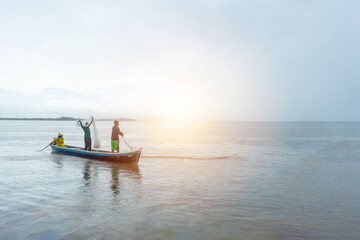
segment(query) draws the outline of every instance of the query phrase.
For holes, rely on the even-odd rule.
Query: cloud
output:
[[[360,55],[360,34],[353,30],[359,28],[358,1],[262,1],[258,0],[250,1],[143,1],[90,1],[30,2],[22,1],[20,9],[18,2],[7,1],[0,11],[0,28],[2,35],[0,42],[0,76],[3,92],[0,96],[1,103],[10,107],[26,107],[35,111],[47,111],[50,115],[56,109],[76,114],[84,108],[104,114],[133,114],[140,115],[144,112],[158,112],[169,108],[169,97],[179,109],[194,105],[207,111],[207,117],[217,119],[219,115],[228,120],[293,120],[333,118],[337,114],[348,119],[357,119],[356,104],[360,99],[358,94],[360,73],[356,64]],[[183,97],[185,101],[177,101]]]
[[[79,99],[72,97],[74,98],[70,98],[62,100],[54,99],[46,102],[45,105],[45,106],[50,107],[59,107],[69,109],[77,109],[82,108],[87,105],[86,102],[82,101]]]

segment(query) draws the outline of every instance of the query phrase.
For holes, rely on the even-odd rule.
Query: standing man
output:
[[[124,133],[120,131],[119,127],[119,121],[117,120],[114,121],[114,126],[112,127],[111,144],[111,148],[113,153],[115,149],[118,153],[119,151],[119,135],[124,136]]]
[[[91,116],[91,120],[90,124],[87,122],[86,121],[85,125],[84,127],[81,121],[82,120],[78,120],[78,121],[80,124],[80,125],[84,132],[85,151],[87,150],[91,151],[91,135],[90,128],[89,128],[93,122],[94,118],[92,117]]]

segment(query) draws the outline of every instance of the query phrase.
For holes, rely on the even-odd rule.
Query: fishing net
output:
[[[98,131],[96,125],[95,121],[94,119],[92,124],[93,130],[93,148],[99,148],[101,147],[101,143]]]
[[[92,127],[91,137],[92,139],[93,144],[93,148],[99,148],[101,147],[101,143],[97,127],[96,126],[95,120],[93,120]],[[84,126],[86,122],[90,123],[92,121],[93,117],[89,118],[91,119],[84,119],[80,120]],[[76,124],[79,128],[81,125],[79,121],[78,122],[77,120]]]

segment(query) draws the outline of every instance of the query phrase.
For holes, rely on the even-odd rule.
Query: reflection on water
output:
[[[109,170],[111,178],[109,182],[110,182],[110,188],[115,195],[119,195],[121,181],[119,180],[123,177],[129,177],[135,179],[140,179],[141,175],[139,173],[139,168],[137,164],[133,164],[119,163],[108,161],[102,161],[99,165],[99,162],[92,160],[85,160],[84,165],[83,176],[85,185],[91,184],[91,181],[96,181],[97,174],[91,173],[94,171],[96,172],[99,166]]]
[[[112,174],[112,179],[111,183],[112,181],[111,188],[112,190],[115,195],[118,195],[119,191],[119,183],[120,185],[119,178],[119,172],[117,168],[112,168],[111,172]]]
[[[144,156],[137,165],[98,161],[52,153],[48,149],[36,153],[56,132],[63,132],[67,142],[82,146],[83,132],[67,122],[29,122],[14,123],[4,121],[0,127],[0,239],[359,239],[360,160],[360,123],[354,123],[204,123],[184,126],[150,122],[146,123],[136,122],[123,123],[122,127],[130,133],[128,139],[144,146]],[[98,128],[101,136],[109,145],[108,136],[112,122],[100,122]],[[23,138],[17,137],[21,131]],[[28,139],[34,140],[29,144]]]
[[[134,177],[134,179],[140,179],[138,178],[142,175],[139,175],[139,169],[138,165],[134,164],[115,163],[111,163],[111,174],[112,178],[111,183],[111,188],[115,196],[119,194],[119,187],[121,183],[119,179],[121,179],[121,176],[118,175],[123,174],[125,175],[126,172],[129,176]]]
[[[110,174],[109,177],[110,189],[116,197],[120,192],[121,178],[129,178],[137,180],[140,180],[141,176],[138,165],[130,163],[120,163],[112,161],[104,161],[85,159],[63,155],[58,153],[52,152],[50,156],[53,162],[55,163],[57,168],[63,168],[64,164],[64,159],[78,161],[83,163],[83,171],[82,173],[84,181],[84,185],[87,186],[91,184],[92,182],[96,182],[97,180],[99,168],[101,168],[102,172],[107,170]]]
[[[87,161],[85,161],[83,175],[85,181],[85,185],[89,185],[90,183],[91,175],[89,162]]]
[[[54,163],[56,163],[56,164],[59,169],[63,167],[63,163],[62,160],[64,157],[64,155],[53,152],[51,152],[51,158]]]

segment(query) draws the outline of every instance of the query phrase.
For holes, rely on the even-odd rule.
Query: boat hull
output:
[[[114,153],[107,151],[86,151],[83,149],[78,147],[70,146],[63,147],[52,145],[51,146],[52,150],[56,153],[69,155],[74,156],[99,160],[109,161],[138,163],[139,160],[141,155],[142,149],[142,148],[139,149],[135,151],[124,153]]]

